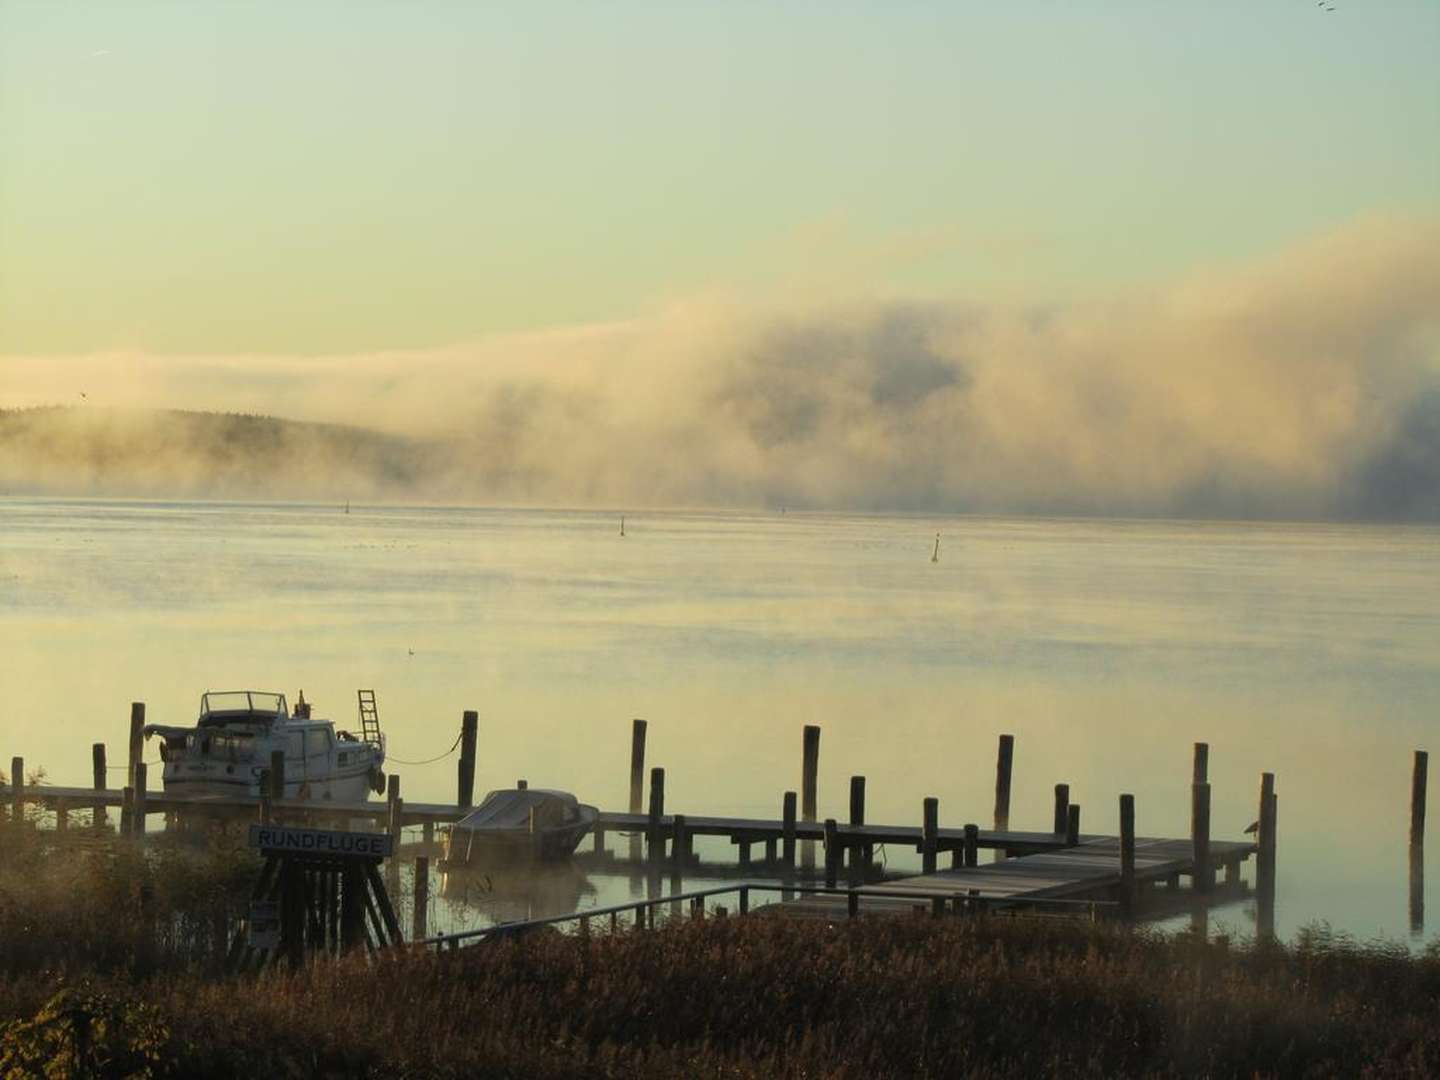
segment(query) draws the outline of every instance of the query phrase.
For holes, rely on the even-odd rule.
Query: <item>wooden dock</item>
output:
[[[856,888],[860,914],[901,914],[932,907],[940,895],[981,899],[989,911],[1010,904],[1026,905],[1045,900],[1115,900],[1122,886],[1121,850],[1119,837],[1085,838],[1077,845],[978,866],[954,868]],[[1134,875],[1137,886],[1161,883],[1174,890],[1180,877],[1194,878],[1196,866],[1190,841],[1156,838],[1135,838]],[[1258,850],[1256,844],[1243,842],[1211,842],[1210,853],[1211,871],[1223,871],[1226,885],[1239,886],[1241,864]],[[847,915],[847,896],[801,896],[772,906],[789,915],[836,919]],[[914,899],[895,895],[913,891]]]

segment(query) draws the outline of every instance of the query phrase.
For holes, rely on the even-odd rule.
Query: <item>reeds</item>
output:
[[[566,935],[546,931],[447,953],[400,949],[374,961],[361,956],[245,979],[220,976],[182,933],[137,950],[141,932],[116,926],[132,947],[106,950],[97,898],[79,914],[84,948],[66,945],[58,927],[75,923],[74,903],[52,890],[21,924],[9,879],[0,892],[0,1016],[10,1021],[0,1038],[0,1066],[50,1052],[101,1016],[107,1041],[89,1047],[163,1075],[868,1077],[872,1076],[1425,1075],[1440,1072],[1440,954],[1413,956],[1400,946],[1363,945],[1315,927],[1292,946],[1262,946],[1050,919],[942,918],[867,919],[835,925],[762,915],[677,922],[658,930]],[[92,868],[124,883],[97,893],[134,924],[134,883],[157,869],[99,860]],[[191,884],[152,902],[177,920],[182,895],[204,906],[235,883],[205,886],[202,861]],[[17,942],[23,924],[34,940]]]

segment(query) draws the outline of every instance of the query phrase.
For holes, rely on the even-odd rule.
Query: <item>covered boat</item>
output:
[[[334,722],[313,717],[303,695],[290,712],[284,694],[258,691],[208,692],[202,695],[198,720],[194,726],[147,725],[144,736],[160,738],[164,788],[167,794],[258,797],[267,791],[273,752],[283,753],[284,798],[364,802],[370,791],[383,792],[385,748],[371,691],[359,691],[362,735],[336,729]]]
[[[598,810],[593,806],[582,804],[570,793],[556,790],[518,788],[490,791],[476,809],[452,826],[447,839],[446,858],[450,866],[474,865],[517,859],[561,859],[569,856],[598,818]]]

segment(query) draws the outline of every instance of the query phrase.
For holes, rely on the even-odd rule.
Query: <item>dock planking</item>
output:
[[[977,898],[992,910],[1009,902],[1019,905],[1048,900],[1108,899],[1120,886],[1120,840],[1115,837],[1084,837],[1079,844],[981,866],[953,868],[857,888],[859,912],[863,914],[897,914],[932,905],[937,894]],[[1138,837],[1135,842],[1135,873],[1139,883],[1167,881],[1178,875],[1194,875],[1196,866],[1190,840]],[[770,906],[784,915],[833,918],[846,918],[849,898],[833,896],[803,896]],[[1212,868],[1237,866],[1258,850],[1255,843],[1212,841],[1210,859]],[[914,892],[914,901],[892,894]],[[879,891],[884,896],[866,896]]]

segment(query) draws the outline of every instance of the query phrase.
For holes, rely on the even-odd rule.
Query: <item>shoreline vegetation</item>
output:
[[[652,930],[569,934],[537,932],[440,955],[410,948],[237,978],[221,972],[225,944],[243,910],[258,862],[237,837],[160,841],[143,849],[80,826],[65,836],[7,822],[0,866],[0,1076],[714,1077],[1432,1075],[1440,1068],[1440,949],[1413,956],[1402,943],[1361,943],[1318,926],[1285,946],[1047,918],[866,919],[839,925],[758,915],[677,922]]]

